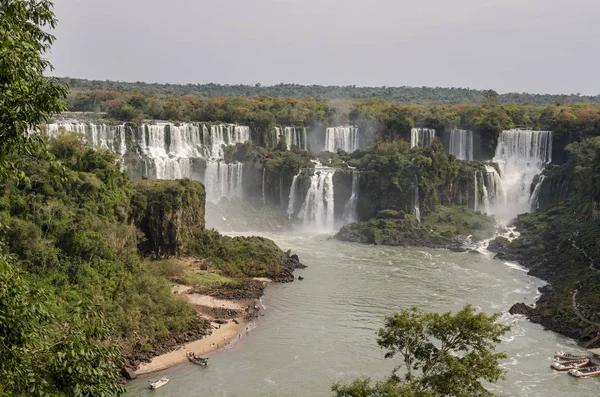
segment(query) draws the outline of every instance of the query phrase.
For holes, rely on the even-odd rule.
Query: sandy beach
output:
[[[219,308],[237,310],[240,314],[234,319],[239,323],[237,324],[229,319],[226,324],[218,325],[213,323],[212,334],[201,339],[186,344],[174,351],[154,357],[150,363],[142,363],[135,373],[140,375],[163,370],[188,360],[185,354],[186,351],[191,351],[199,355],[207,355],[220,349],[229,347],[237,342],[241,337],[245,336],[249,327],[254,328],[254,325],[248,325],[244,320],[245,310],[248,305],[253,305],[253,301],[217,299],[211,296],[196,294],[189,294],[190,287],[179,285],[175,285],[171,290],[177,293],[181,298],[188,301],[199,309],[206,308]],[[202,315],[209,320],[214,320],[209,315]]]

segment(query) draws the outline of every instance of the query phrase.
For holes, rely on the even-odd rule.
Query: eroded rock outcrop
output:
[[[206,197],[204,186],[199,182],[187,180],[144,180],[135,183],[139,205],[143,211],[138,218],[137,223],[139,228],[144,234],[146,239],[141,245],[142,251],[149,251],[160,257],[179,255],[184,251],[191,240],[204,229],[205,221],[205,201]]]

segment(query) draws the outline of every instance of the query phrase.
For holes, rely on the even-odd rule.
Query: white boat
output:
[[[579,360],[578,360],[555,361],[551,363],[551,367],[559,371],[565,371],[578,368],[583,367],[589,364],[590,360],[586,358],[587,359]]]
[[[168,383],[169,381],[169,379],[165,377],[162,377],[162,378],[156,381],[152,382],[149,383],[149,388],[152,389],[156,389]]]
[[[573,369],[569,370],[569,374],[575,377],[581,378],[579,377],[595,376],[600,375],[600,366],[594,366],[592,367],[581,368]]]

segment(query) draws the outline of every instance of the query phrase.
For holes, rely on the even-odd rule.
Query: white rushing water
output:
[[[46,125],[45,129],[49,135],[56,136],[64,132],[76,132],[84,134],[95,146],[113,151],[122,155],[131,155],[142,158],[144,166],[144,177],[160,179],[170,179],[193,178],[192,167],[195,158],[206,162],[205,174],[200,177],[204,179],[209,200],[217,201],[222,197],[241,197],[242,164],[228,164],[224,162],[224,146],[251,141],[250,127],[231,124],[184,123],[179,124],[165,123],[144,124],[135,128],[129,125],[114,125],[64,121]]]
[[[535,176],[541,173],[544,167],[551,161],[552,145],[552,132],[546,131],[518,130],[507,130],[500,134],[493,161],[499,165],[501,182],[506,195],[506,204],[502,206],[495,206],[494,213],[502,220],[508,221],[518,214],[530,211],[531,207],[529,202],[530,188]]]
[[[469,130],[454,129],[450,131],[449,148],[449,153],[455,155],[457,159],[470,161],[473,160],[473,132]]]
[[[302,127],[284,127],[276,126],[274,128],[277,139],[277,143],[281,142],[282,138],[285,138],[286,147],[288,151],[294,146],[306,150],[308,149],[307,142],[307,135],[306,128]]]
[[[217,204],[223,197],[231,199],[236,198],[242,198],[243,194],[242,186],[243,170],[243,164],[238,162],[232,163],[227,163],[220,161],[208,161],[206,165],[204,185],[206,186],[207,200]]]
[[[420,200],[419,193],[418,178],[416,174],[414,176],[412,190],[412,198],[413,214],[419,223],[421,221],[420,210]]]
[[[485,164],[485,172],[475,172],[475,194],[474,209],[482,211],[488,214],[495,214],[499,211],[502,212],[507,206],[507,196],[500,176],[494,167]],[[481,195],[479,195],[478,186],[481,186]],[[480,201],[484,205],[480,209]]]
[[[545,175],[540,175],[538,182],[537,182],[529,200],[531,211],[536,211],[539,207],[539,195],[541,187],[545,179]]]
[[[351,126],[341,126],[337,127],[326,128],[324,151],[335,152],[341,150],[349,153],[359,149],[359,131],[357,127]]]
[[[357,206],[359,190],[360,172],[356,171],[352,171],[352,180],[351,195],[346,204],[344,208],[343,214],[343,218],[345,222],[349,223],[357,221]]]
[[[288,200],[287,216],[290,220],[292,218],[295,212],[296,191],[298,182],[298,178],[303,170],[299,170],[298,174],[294,175],[290,189]]]
[[[303,225],[306,230],[312,230],[318,232],[330,232],[334,231],[334,195],[333,176],[336,169],[324,167],[318,163],[310,180],[310,185],[299,213],[299,218],[303,221]]]
[[[419,128],[411,128],[411,148],[416,147],[422,147],[431,145],[435,136],[435,129]]]

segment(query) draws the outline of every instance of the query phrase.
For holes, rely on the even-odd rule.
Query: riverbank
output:
[[[228,348],[238,341],[256,326],[252,320],[258,317],[260,308],[256,304],[256,297],[245,299],[228,299],[218,298],[214,296],[194,293],[193,287],[175,284],[172,287],[172,293],[192,304],[198,316],[210,324],[210,334],[199,339],[178,346],[175,350],[155,356],[148,362],[141,363],[135,373],[141,375],[163,370],[188,360],[185,354],[186,350],[201,355],[208,355],[220,349]],[[265,278],[258,278],[253,281],[261,283],[263,288],[272,280]]]
[[[540,289],[541,295],[534,305],[521,302],[515,303],[510,309],[510,314],[524,314],[530,321],[540,324],[547,329],[575,339],[583,348],[593,348],[600,347],[600,339],[598,335],[600,320],[600,272],[593,266],[598,250],[597,238],[600,234],[600,226],[594,221],[577,219],[569,209],[564,207],[556,207],[549,211],[520,215],[514,224],[521,235],[511,242],[500,237],[490,243],[488,250],[495,252],[498,259],[517,262],[528,269],[528,273],[549,283]]]

